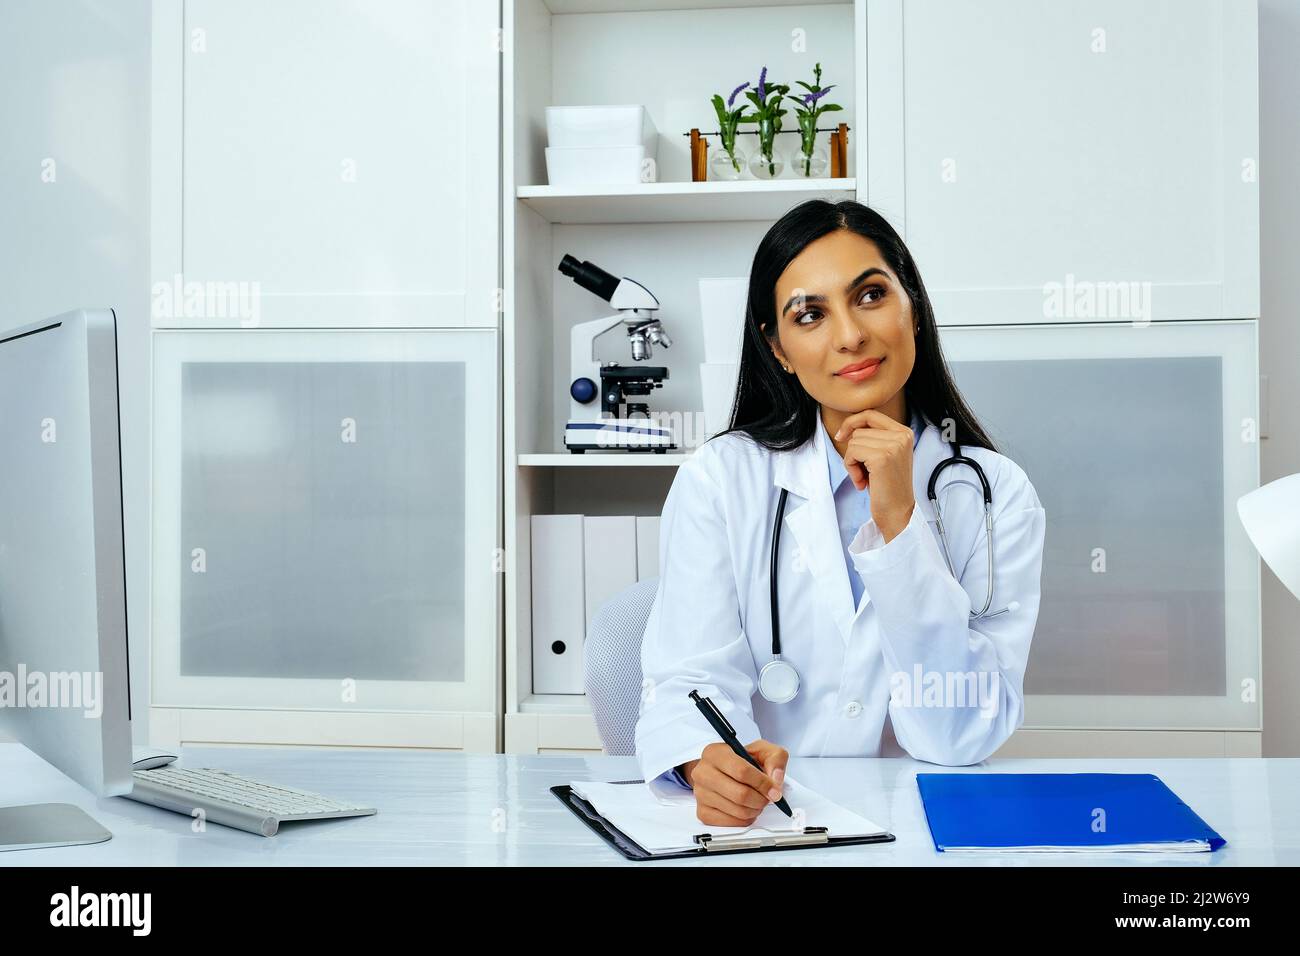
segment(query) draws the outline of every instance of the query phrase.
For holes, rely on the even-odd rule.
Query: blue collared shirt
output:
[[[835,449],[830,433],[826,433],[824,437],[829,483],[832,490],[845,563],[853,593],[855,610],[859,605],[864,586],[853,564],[847,548],[861,528],[871,517],[869,490],[858,491],[850,479],[842,458]],[[924,429],[924,423],[919,414],[913,410],[910,422],[914,435],[914,450]]]

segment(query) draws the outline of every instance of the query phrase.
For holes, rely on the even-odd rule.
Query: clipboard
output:
[[[591,804],[572,791],[569,785],[550,787],[550,792],[591,830],[626,859],[638,862],[669,859],[696,858],[721,854],[762,852],[772,850],[791,850],[895,842],[893,833],[847,837],[831,837],[825,827],[808,827],[801,833],[762,835],[740,834],[715,837],[707,833],[695,834],[698,849],[657,854],[647,852],[601,816]],[[625,781],[639,783],[644,781]]]

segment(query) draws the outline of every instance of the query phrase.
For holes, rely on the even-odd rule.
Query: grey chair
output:
[[[612,755],[631,755],[635,753],[635,732],[642,690],[641,647],[644,630],[658,589],[659,578],[648,578],[629,586],[601,605],[592,618],[584,647],[586,692],[605,752]]]

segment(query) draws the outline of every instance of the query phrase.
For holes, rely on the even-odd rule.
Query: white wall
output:
[[[1261,445],[1261,483],[1300,471],[1300,273],[1294,263],[1300,244],[1300,191],[1296,190],[1294,168],[1300,153],[1300,125],[1296,120],[1296,105],[1300,97],[1300,8],[1294,0],[1259,0],[1260,62],[1261,315],[1260,326],[1260,372],[1268,377],[1268,435]],[[1300,756],[1300,620],[1300,604],[1266,567],[1263,573],[1263,752],[1265,756]]]
[[[0,254],[0,327],[16,326],[78,307],[112,307],[118,318],[122,447],[129,620],[136,742],[147,740],[147,660],[149,641],[149,204],[150,0],[3,0],[0,4]]]

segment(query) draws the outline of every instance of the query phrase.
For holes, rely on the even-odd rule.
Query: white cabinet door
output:
[[[466,0],[185,0],[181,3],[154,3],[154,321],[158,327],[498,327],[498,4]],[[226,291],[239,293],[234,309]]]
[[[943,346],[959,388],[1002,452],[1023,466],[1045,507],[1047,524],[1040,613],[1026,676],[1026,726],[1059,728],[1259,729],[1259,563],[1236,514],[1236,499],[1258,485],[1256,322],[1243,321],[1095,326],[996,327],[942,330]]]
[[[868,0],[869,200],[902,231],[925,279],[941,325],[1258,317],[1258,109],[1256,0]]]
[[[490,330],[406,331],[213,331],[155,332],[154,569],[153,703],[156,707],[307,711],[495,714],[496,703],[498,426],[495,333]]]

